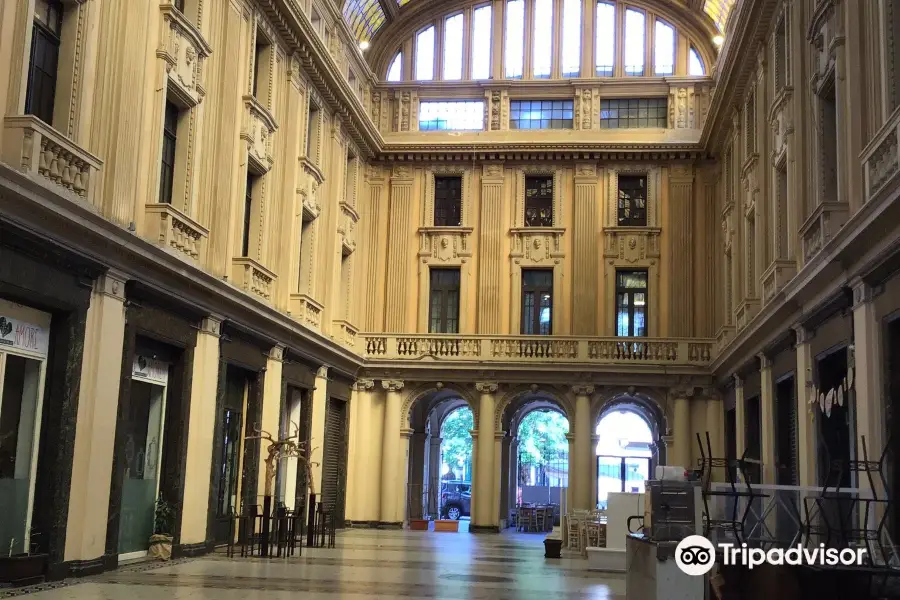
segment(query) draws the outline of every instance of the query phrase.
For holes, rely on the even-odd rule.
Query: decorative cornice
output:
[[[381,383],[383,388],[389,392],[399,392],[405,387],[405,382],[401,380],[382,380]]]

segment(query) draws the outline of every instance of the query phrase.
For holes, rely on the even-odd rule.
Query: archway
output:
[[[427,486],[428,494],[425,505],[431,516],[439,516],[446,519],[458,520],[471,517],[471,499],[473,456],[473,444],[471,432],[474,427],[474,415],[468,406],[456,406],[444,415],[440,425],[440,454],[439,459],[440,469],[438,473],[427,473]]]
[[[637,410],[629,410],[626,405],[605,412],[594,430],[598,440],[595,449],[597,469],[597,508],[606,509],[608,494],[612,492],[623,492],[642,493],[644,489],[644,482],[650,478],[654,441],[650,423]]]

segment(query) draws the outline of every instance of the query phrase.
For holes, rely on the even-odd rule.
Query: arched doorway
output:
[[[605,509],[609,492],[623,492],[642,493],[644,489],[644,482],[650,478],[654,440],[650,423],[638,412],[623,406],[606,412],[600,420],[595,430],[598,440],[595,450],[597,467],[597,504],[599,509]]]
[[[469,406],[459,406],[447,412],[440,424],[440,472],[429,475],[428,496],[425,507],[437,507],[436,515],[428,515],[454,520],[469,518],[471,514],[471,499],[473,456],[473,446],[471,432],[474,427],[474,416]],[[432,497],[436,493],[436,498]]]

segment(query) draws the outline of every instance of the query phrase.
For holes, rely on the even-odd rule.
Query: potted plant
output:
[[[16,545],[17,539],[11,539],[8,549],[0,554],[0,587],[11,586],[24,586],[42,582],[45,576],[48,554],[37,552],[37,546],[34,540],[40,535],[32,532],[31,539],[31,547],[29,552],[21,553],[13,553],[13,549]]]
[[[174,507],[160,496],[157,500],[155,509],[153,535],[151,535],[149,543],[149,556],[163,560],[167,560],[171,559],[173,539],[172,531],[174,530]]]

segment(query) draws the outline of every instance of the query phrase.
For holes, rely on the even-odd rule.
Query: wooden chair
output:
[[[580,525],[582,517],[576,512],[567,514],[566,519],[567,548],[575,550],[581,550],[581,536]]]

